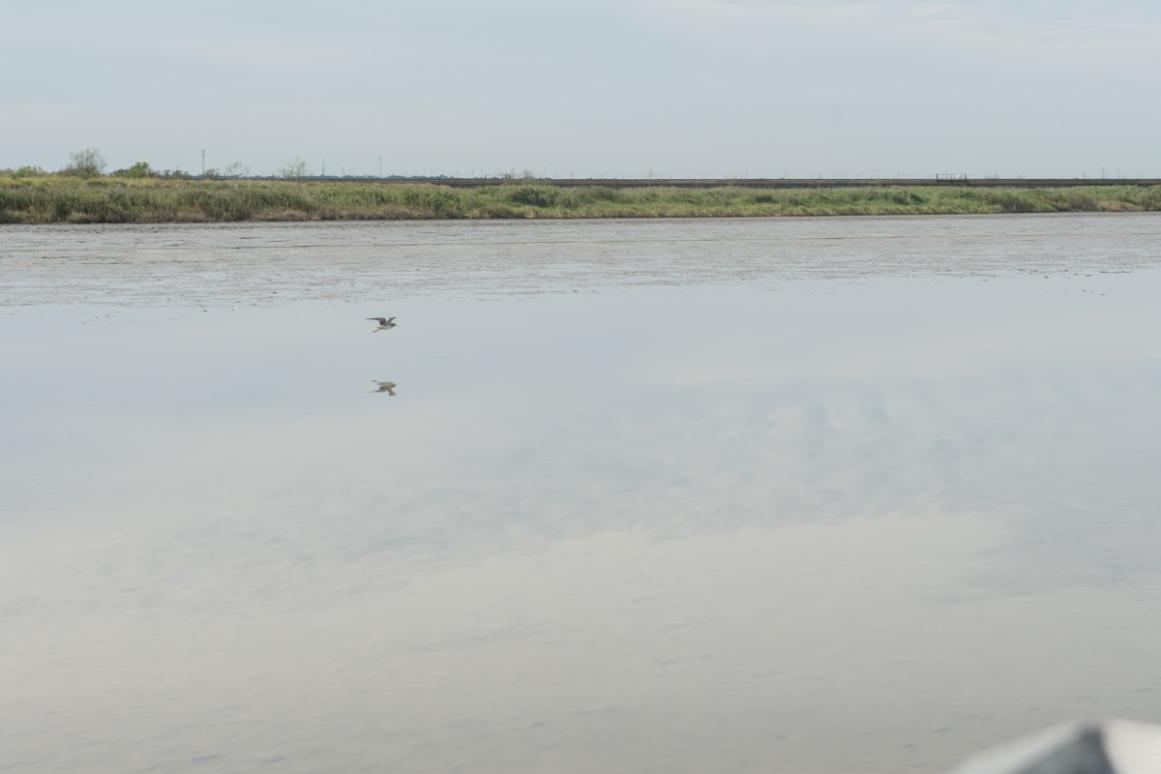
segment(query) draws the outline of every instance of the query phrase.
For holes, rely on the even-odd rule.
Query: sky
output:
[[[98,4],[68,0],[46,0],[7,7],[0,70],[10,74],[0,95],[0,169],[32,164],[56,170],[81,148],[98,147],[113,169],[143,160],[157,168],[202,169],[241,163],[254,174],[270,174],[296,158],[327,174],[533,174],[561,177],[926,177],[945,172],[980,177],[1161,177],[1161,107],[1153,81],[1161,66],[1161,5],[1140,0],[1027,0],[1018,4],[995,0],[493,0],[339,0],[330,3],[119,0]]]

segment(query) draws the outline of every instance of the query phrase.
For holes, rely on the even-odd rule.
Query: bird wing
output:
[[[393,316],[394,317],[387,318],[387,320],[383,323],[385,324],[393,322],[396,318]]]
[[[387,320],[381,317],[373,317],[371,318],[365,318],[368,320],[376,321],[380,323],[380,325],[386,325]]]

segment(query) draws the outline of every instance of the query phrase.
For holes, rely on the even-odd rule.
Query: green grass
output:
[[[127,223],[488,218],[731,217],[782,216],[970,214],[1054,212],[1161,211],[1161,186],[1103,186],[1035,189],[947,187],[901,187],[773,190],[728,187],[705,189],[662,188],[558,187],[533,182],[461,189],[427,184],[388,184],[372,182],[330,182],[131,179],[106,177],[85,179],[55,175],[0,174],[0,223]]]

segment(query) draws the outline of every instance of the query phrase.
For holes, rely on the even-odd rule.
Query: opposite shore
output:
[[[995,214],[1004,213],[1161,211],[1161,185],[1099,184],[1040,187],[1002,187],[955,184],[841,187],[765,188],[742,183],[712,187],[585,185],[555,185],[547,181],[517,179],[484,185],[367,181],[253,180],[92,177],[84,178],[59,175],[0,176],[0,224],[223,222],[341,220],[716,217]]]

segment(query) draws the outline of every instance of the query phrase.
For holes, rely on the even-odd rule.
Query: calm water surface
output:
[[[0,228],[0,771],[9,772],[799,772],[937,772],[978,748],[1065,718],[1114,715],[1161,721],[1161,482],[1161,216],[1140,215],[880,219]],[[380,334],[363,317],[397,314],[399,328]],[[397,382],[396,396],[375,392],[374,378]]]

